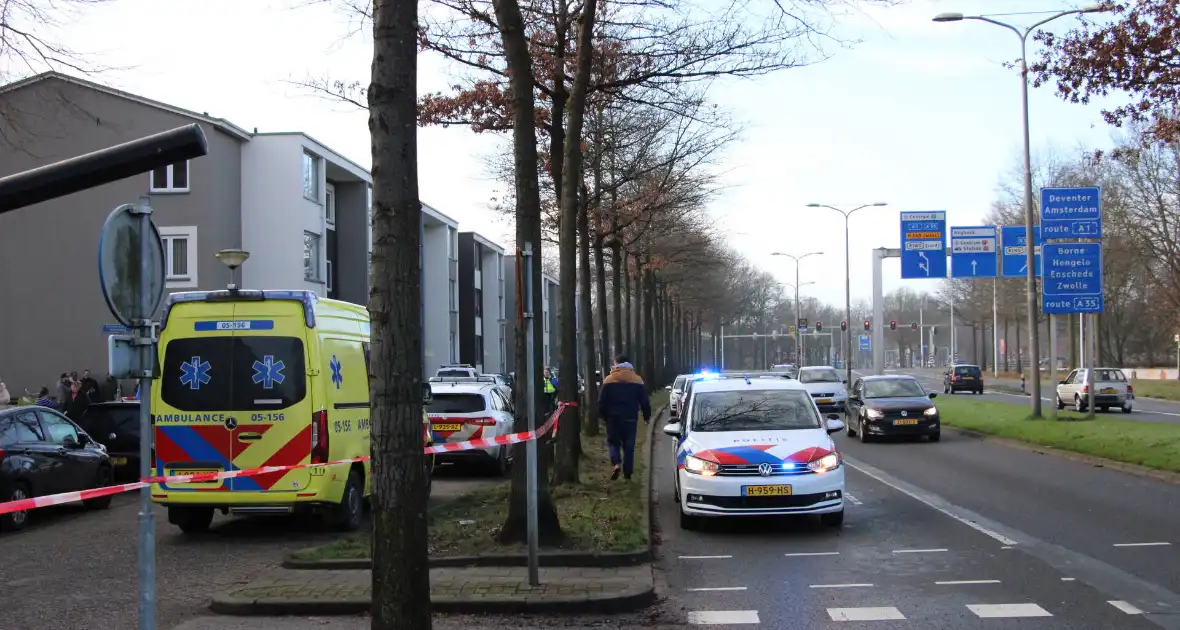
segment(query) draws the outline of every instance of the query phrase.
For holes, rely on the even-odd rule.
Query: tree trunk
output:
[[[532,77],[532,62],[520,7],[517,0],[492,0],[511,77],[522,77],[520,81],[510,78],[513,119],[513,158],[514,162],[516,245],[519,252],[528,244],[533,245],[534,261],[529,279],[518,276],[518,334],[516,340],[517,387],[514,391],[516,413],[515,432],[528,431],[528,397],[532,396],[537,410],[544,409],[544,397],[541,381],[543,361],[543,326],[539,321],[533,328],[533,345],[532,360],[536,367],[533,381],[529,382],[527,371],[528,356],[523,315],[523,281],[533,288],[530,308],[539,320],[543,307],[541,287],[541,211],[537,165],[535,110]],[[517,443],[514,450],[509,512],[498,539],[505,543],[527,541],[526,506],[526,463],[525,443]],[[549,450],[542,441],[538,446],[538,536],[543,545],[561,541],[562,534],[556,511],[550,496],[547,471]],[[411,268],[417,269],[417,251]],[[416,32],[410,40],[417,41]]]
[[[611,293],[612,325],[610,330],[612,342],[611,354],[612,358],[622,352],[625,345],[625,336],[623,310],[623,302],[624,288],[622,276],[623,263],[620,247],[616,239],[611,245],[611,260],[612,286]],[[604,371],[611,365],[610,360],[604,364]],[[612,231],[616,222],[612,219]]]
[[[656,335],[656,323],[654,305],[656,295],[654,274],[654,270],[650,268],[651,260],[649,255],[646,259],[648,269],[644,271],[645,296],[643,302],[643,317],[645,358],[644,371],[648,379],[655,379],[655,383],[648,382],[650,392],[653,385],[659,384],[659,378],[656,369],[655,355],[657,350]]]
[[[598,434],[597,411],[597,388],[594,382],[594,375],[596,363],[596,351],[594,329],[595,319],[592,301],[592,282],[590,254],[591,231],[589,225],[589,209],[585,200],[585,192],[583,188],[583,201],[579,213],[579,229],[580,235],[579,252],[581,273],[579,280],[581,294],[580,299],[582,318],[581,332],[583,347],[584,371],[586,383],[586,394],[583,398],[585,407],[579,411],[578,416],[586,420],[585,430],[588,435]]]
[[[624,310],[624,346],[617,354],[630,354],[634,352],[635,346],[633,311],[634,297],[631,280],[631,254],[622,250],[621,256]]]
[[[382,0],[373,5],[374,52],[368,96],[373,184],[373,227],[372,282],[369,305],[371,325],[371,374],[365,375],[370,384],[372,466],[370,474],[373,526],[372,549],[372,625],[373,629],[431,628],[429,564],[427,551],[426,482],[422,440],[421,284],[418,269],[421,212],[416,171],[417,88],[416,51],[417,2],[408,0]],[[358,464],[340,473],[363,476],[363,467]]]

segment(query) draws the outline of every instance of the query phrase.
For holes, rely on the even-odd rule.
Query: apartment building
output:
[[[167,291],[222,289],[229,281],[229,272],[213,256],[219,249],[242,248],[252,254],[240,272],[242,287],[311,290],[322,296],[363,304],[369,301],[372,197],[369,172],[304,133],[260,133],[246,130],[223,119],[165,104],[53,71],[0,87],[0,177],[193,123],[201,125],[210,146],[206,156],[0,215],[0,296],[0,330],[15,331],[0,348],[0,377],[16,392],[51,384],[61,372],[89,369],[101,376],[107,363],[106,338],[114,324],[99,289],[95,262],[100,228],[111,209],[150,194],[153,217],[165,244]],[[458,358],[457,222],[424,203],[422,220],[423,336],[424,375]]]
[[[475,232],[460,232],[458,236],[459,302],[459,362],[469,364],[484,373],[503,373],[507,371],[504,359],[506,353],[505,328],[505,310],[504,249]]]

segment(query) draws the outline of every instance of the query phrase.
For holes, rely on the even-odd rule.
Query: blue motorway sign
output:
[[[865,351],[871,351],[871,337],[868,335],[859,335],[859,346],[860,350]]]
[[[1002,251],[1001,260],[1003,277],[1026,277],[1027,271],[1026,228],[1022,226],[1002,226],[1001,241]],[[1040,226],[1034,226],[1036,245],[1034,252],[1036,276],[1042,276],[1041,253],[1043,245],[1043,240]]]
[[[1102,313],[1104,306],[1101,243],[1051,243],[1043,246],[1044,264],[1044,280],[1042,284],[1042,309],[1046,314]]]
[[[979,227],[951,227],[950,232],[951,266],[951,276],[955,278],[993,278],[997,276],[998,268],[998,241],[997,228],[993,226],[983,226]]]
[[[906,279],[945,278],[947,274],[946,243],[946,211],[929,211],[925,212],[901,212],[901,278]]]
[[[1041,220],[1043,238],[1047,240],[1082,238],[1102,238],[1101,207],[1101,189],[1097,187],[1079,187],[1075,188],[1041,188]]]

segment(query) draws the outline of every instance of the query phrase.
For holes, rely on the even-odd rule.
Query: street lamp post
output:
[[[795,295],[796,315],[796,338],[799,357],[797,357],[801,367],[803,364],[803,341],[802,334],[798,329],[799,322],[801,321],[801,308],[799,300],[800,272],[800,262],[807,257],[817,255],[822,255],[823,252],[812,252],[798,256],[782,252],[773,252],[772,256],[782,256],[790,258],[794,261],[796,269]]]
[[[844,359],[846,370],[847,385],[851,386],[852,382],[851,352],[852,344],[852,329],[850,293],[850,256],[849,233],[849,218],[855,212],[863,208],[887,206],[886,202],[875,202],[877,203],[864,204],[848,210],[843,210],[834,206],[816,203],[806,204],[810,208],[825,208],[838,212],[843,216],[845,223],[845,252],[846,310],[847,329],[845,337]]]
[[[1037,28],[1049,22],[1068,15],[1109,11],[1114,7],[1105,4],[1063,11],[1046,18],[1022,30],[1017,27],[982,15],[966,16],[961,13],[940,13],[933,18],[933,22],[954,22],[966,20],[982,21],[1005,28],[1015,33],[1020,40],[1024,167],[1024,209],[1026,233],[1026,255],[1027,275],[1026,294],[1032,381],[1030,401],[1033,416],[1041,416],[1041,407],[1039,355],[1039,333],[1037,325],[1037,299],[1035,259],[1034,216],[1031,171],[1028,88],[1027,38]],[[1053,326],[1052,317],[1049,325]]]

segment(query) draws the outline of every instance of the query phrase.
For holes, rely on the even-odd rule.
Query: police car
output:
[[[741,375],[726,375],[693,383],[692,394],[683,400],[679,421],[664,426],[664,432],[676,439],[675,499],[680,504],[680,526],[692,530],[702,517],[788,515],[818,514],[825,525],[838,526],[843,523],[845,478],[842,458],[829,434],[845,429],[837,414],[822,416],[807,389],[798,380],[757,378]]]

